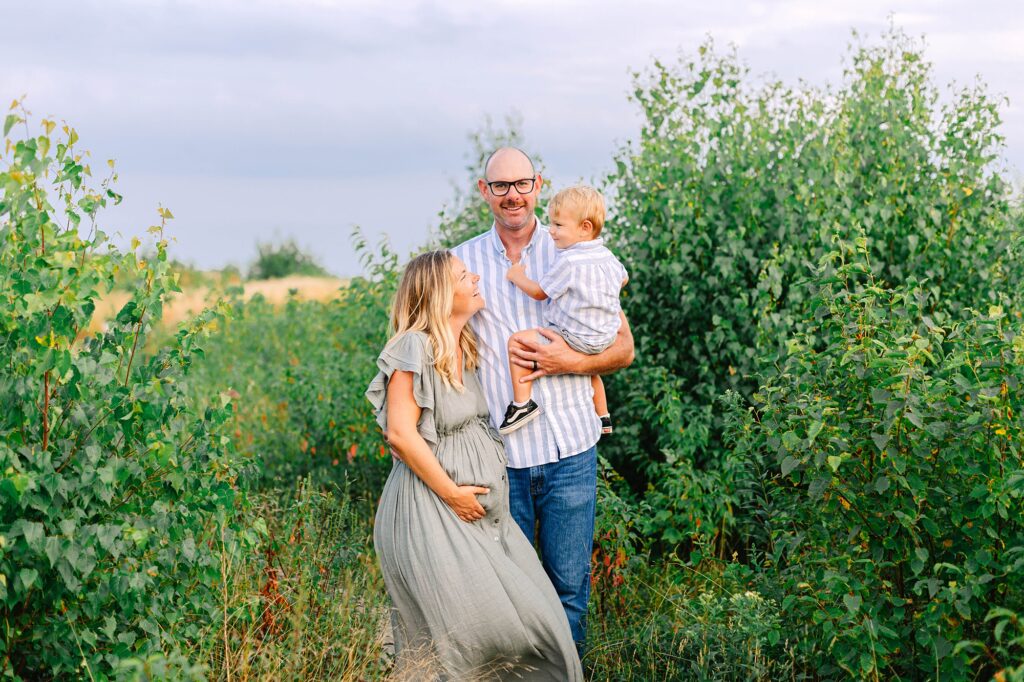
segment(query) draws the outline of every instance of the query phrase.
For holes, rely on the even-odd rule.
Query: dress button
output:
[[[499,519],[496,518],[494,521],[495,524],[498,524],[499,523]]]

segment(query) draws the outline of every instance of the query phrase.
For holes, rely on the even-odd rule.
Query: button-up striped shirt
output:
[[[471,318],[469,325],[477,336],[479,347],[479,375],[494,426],[498,426],[512,397],[512,389],[507,347],[509,337],[517,331],[545,326],[545,308],[549,302],[533,300],[504,277],[512,264],[493,225],[491,230],[454,248],[453,252],[464,262],[469,270],[480,275],[479,288],[487,306]],[[533,397],[543,410],[538,418],[504,437],[510,468],[526,468],[555,461],[589,450],[600,438],[600,422],[593,406],[593,392],[590,376],[565,374],[545,377],[533,382]],[[546,228],[538,221],[530,242],[522,251],[521,260],[530,279],[539,280],[555,262],[558,251]]]
[[[549,299],[545,318],[553,328],[566,331],[590,346],[605,347],[613,342],[621,325],[619,294],[627,275],[625,268],[604,244],[602,239],[597,239],[579,242],[562,250],[554,265],[538,283]]]

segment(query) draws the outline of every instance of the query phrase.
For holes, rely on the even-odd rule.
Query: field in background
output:
[[[341,288],[347,285],[348,280],[331,277],[294,275],[275,279],[251,281],[234,285],[242,288],[242,300],[248,300],[259,294],[275,307],[282,304],[295,292],[297,299],[322,302],[336,299]],[[166,328],[172,328],[201,311],[226,293],[226,288],[212,284],[202,284],[191,286],[187,283],[182,286],[182,292],[169,295],[164,307],[164,311],[160,324]],[[108,320],[114,317],[124,304],[133,297],[129,291],[115,290],[98,300],[96,311],[89,328],[89,333],[100,331]]]

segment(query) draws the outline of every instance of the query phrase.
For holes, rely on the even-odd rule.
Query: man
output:
[[[570,348],[558,334],[544,328],[544,302],[533,300],[504,277],[510,266],[521,261],[532,278],[539,280],[555,261],[557,250],[546,228],[534,216],[542,181],[528,156],[517,148],[505,147],[490,154],[477,187],[494,215],[493,229],[452,249],[469,269],[480,275],[479,288],[487,307],[469,321],[480,343],[480,377],[494,425],[499,423],[511,396],[507,339],[519,329],[538,328],[547,341],[529,344],[513,355],[512,362],[533,370],[526,380],[547,377],[533,386],[544,410],[538,418],[504,438],[507,447],[511,513],[527,537],[539,544],[543,565],[561,600],[579,651],[585,641],[596,500],[596,448],[601,426],[593,405],[590,375],[607,373],[628,366],[633,360],[633,340],[625,315],[615,343],[599,355],[584,355]]]

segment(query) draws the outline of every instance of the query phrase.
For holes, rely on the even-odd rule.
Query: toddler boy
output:
[[[597,354],[609,347],[615,339],[621,324],[619,295],[628,280],[626,269],[605,246],[600,236],[605,221],[605,203],[600,193],[592,187],[580,185],[561,190],[549,203],[550,234],[560,252],[555,264],[539,282],[529,279],[521,262],[509,268],[506,277],[525,293],[535,299],[548,301],[545,317],[549,327],[561,335],[571,348],[585,354]],[[510,362],[514,397],[499,428],[501,434],[511,433],[537,417],[541,409],[532,398],[532,382],[521,382],[531,371]],[[602,425],[602,435],[613,431],[603,383],[599,376],[592,376],[595,408]],[[521,347],[521,341],[538,336],[534,330],[516,332],[509,338],[509,351]]]

